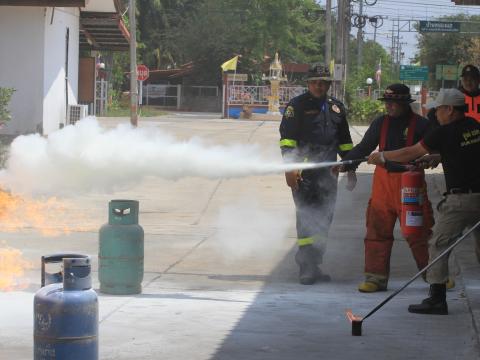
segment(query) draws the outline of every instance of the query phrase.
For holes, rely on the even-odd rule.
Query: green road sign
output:
[[[436,32],[443,33],[450,32],[448,33],[455,32],[460,32],[460,28],[461,24],[458,22],[453,22],[431,21],[419,21],[419,31],[422,32]]]
[[[436,65],[436,80],[448,80],[455,81],[459,79],[461,72],[462,66],[456,65]]]
[[[459,73],[459,69],[458,65],[443,65],[443,69],[442,73],[444,81],[445,80],[458,80],[459,76],[458,71]]]
[[[406,80],[427,81],[428,79],[428,75],[429,71],[428,66],[423,66],[405,65],[401,65],[400,68],[400,80]]]

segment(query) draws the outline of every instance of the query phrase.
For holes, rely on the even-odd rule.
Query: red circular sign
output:
[[[149,70],[147,66],[143,65],[138,65],[137,68],[137,79],[140,81],[144,81],[148,79],[149,77]]]

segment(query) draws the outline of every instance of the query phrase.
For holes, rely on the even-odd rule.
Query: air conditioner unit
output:
[[[68,113],[67,124],[72,125],[76,123],[78,121],[88,116],[88,105],[68,105]]]

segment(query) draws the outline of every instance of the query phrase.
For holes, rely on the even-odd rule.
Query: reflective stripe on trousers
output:
[[[298,245],[302,246],[314,244],[318,245],[319,251],[324,251],[329,230],[333,217],[337,192],[337,178],[331,174],[329,169],[317,169],[315,170],[306,170],[302,172],[302,180],[299,184],[299,189],[292,192],[296,208],[296,222]]]

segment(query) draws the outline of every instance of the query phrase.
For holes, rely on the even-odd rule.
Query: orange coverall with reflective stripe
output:
[[[390,266],[390,257],[394,239],[393,232],[396,221],[401,218],[401,172],[388,172],[385,168],[377,166],[373,177],[372,192],[366,214],[366,223],[367,231],[365,239],[365,271],[367,280],[375,282],[386,286],[388,281]],[[423,209],[424,229],[423,234],[419,237],[410,236],[406,238],[418,268],[422,268],[428,264],[428,239],[431,235],[431,229],[434,222],[431,204],[427,197],[426,184],[424,184],[423,194],[424,198]],[[389,120],[386,118],[382,126],[379,147],[382,151],[385,146]],[[413,116],[409,125],[407,139],[407,147],[413,143],[413,136],[415,129],[415,120]]]

